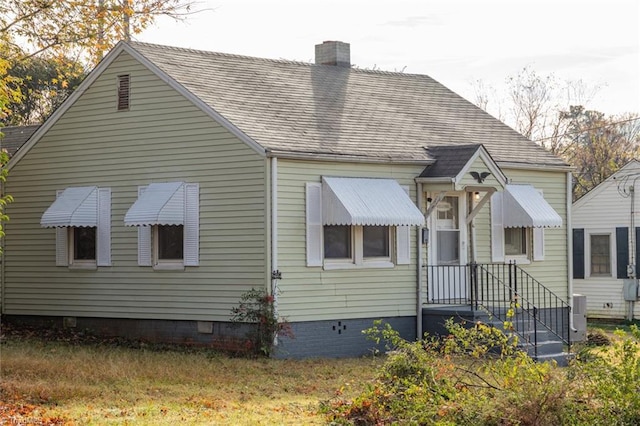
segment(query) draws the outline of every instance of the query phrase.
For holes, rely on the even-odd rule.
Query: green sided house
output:
[[[569,166],[428,76],[351,68],[348,43],[325,42],[316,46],[315,64],[257,58],[138,43],[118,43],[72,95],[13,157],[5,190],[16,198],[9,208],[2,277],[2,320],[61,325],[134,338],[221,346],[239,332],[229,326],[231,310],[251,288],[265,289],[274,296],[278,314],[290,321],[295,337],[278,339],[277,357],[357,356],[368,352],[372,345],[360,332],[382,318],[410,339],[438,330],[446,316],[487,314],[499,319],[517,302],[522,334],[543,329],[560,339],[568,339],[570,305],[567,216],[571,202]]]

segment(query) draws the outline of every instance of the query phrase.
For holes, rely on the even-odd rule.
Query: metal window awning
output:
[[[171,225],[184,225],[185,207],[184,182],[167,182],[165,183],[153,183],[147,186],[141,193],[136,201],[129,209],[126,214],[124,219],[125,225],[130,226]]]
[[[504,227],[534,227],[539,228],[562,227],[562,218],[549,204],[538,190],[531,185],[519,184],[509,184],[505,186],[503,202],[504,222]]]
[[[41,219],[41,227],[97,227],[98,217],[98,193],[96,185],[86,187],[71,187],[64,190],[44,213]]]
[[[420,226],[424,225],[424,216],[404,190],[396,181],[391,179],[323,177],[322,194],[323,225],[392,226],[398,226],[413,225]]]

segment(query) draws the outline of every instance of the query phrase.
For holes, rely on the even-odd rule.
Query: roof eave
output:
[[[574,171],[576,168],[566,164],[562,165],[542,164],[538,164],[524,163],[512,162],[500,161],[496,162],[501,169],[517,169],[521,170],[544,171],[565,172],[570,171]]]
[[[426,166],[433,163],[435,160],[402,158],[368,156],[364,156],[349,154],[321,153],[315,152],[301,152],[282,150],[266,149],[266,157],[276,157],[280,159],[299,160],[310,161],[308,160],[319,161],[361,163],[382,163],[404,165],[413,165]]]

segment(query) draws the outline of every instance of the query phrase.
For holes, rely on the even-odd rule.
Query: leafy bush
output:
[[[571,378],[580,385],[575,387],[575,395],[572,402],[572,409],[567,414],[566,421],[573,424],[630,425],[640,425],[640,330],[637,325],[631,325],[629,334],[618,329],[615,333],[615,338],[610,347],[602,348],[587,348],[570,368],[568,373]]]
[[[608,347],[585,347],[568,368],[559,368],[553,363],[538,363],[517,348],[517,342],[496,329],[481,323],[470,325],[448,323],[449,336],[440,341],[430,338],[416,342],[404,341],[388,324],[378,323],[365,333],[378,343],[385,341],[389,351],[385,362],[370,385],[351,401],[339,396],[322,404],[322,410],[332,424],[373,425],[386,424],[485,425],[640,425],[640,329],[632,324],[629,334],[618,330]]]
[[[269,294],[263,289],[257,289],[253,288],[242,294],[240,302],[237,307],[232,308],[232,315],[231,322],[235,324],[248,323],[252,325],[246,335],[248,348],[254,353],[260,353],[266,356],[272,355],[276,337],[281,336],[294,337],[289,325],[285,318],[278,318],[274,304],[275,300],[274,296]]]

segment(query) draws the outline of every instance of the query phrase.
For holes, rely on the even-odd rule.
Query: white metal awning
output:
[[[323,225],[395,226],[412,225],[420,226],[424,225],[424,216],[400,185],[393,179],[323,177],[322,194]]]
[[[545,228],[562,226],[562,218],[549,204],[538,190],[531,185],[519,184],[509,184],[505,186],[503,203],[504,221],[504,227],[536,227]]]
[[[97,227],[98,215],[98,199],[96,186],[89,186],[87,187],[71,187],[64,190],[44,213],[41,219],[41,227]]]
[[[185,213],[184,182],[167,182],[165,183],[153,183],[147,186],[141,193],[136,201],[127,212],[124,219],[125,225],[130,226],[173,225],[183,225]]]

